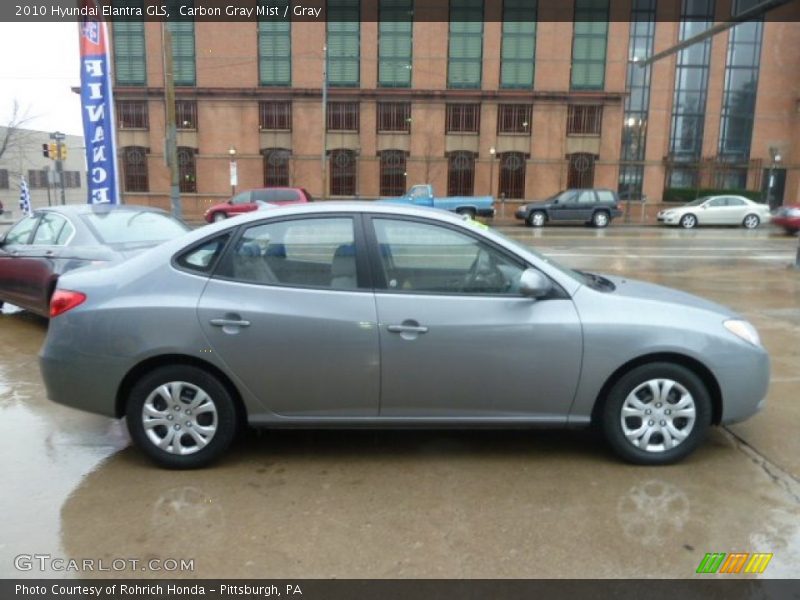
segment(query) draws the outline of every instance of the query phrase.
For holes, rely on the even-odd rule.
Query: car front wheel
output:
[[[691,229],[697,226],[697,219],[693,214],[688,214],[683,216],[680,220],[680,226],[686,229]]]
[[[526,222],[529,226],[534,227],[543,227],[545,223],[546,219],[545,214],[540,211],[534,211],[527,216]]]
[[[603,408],[602,417],[602,428],[606,438],[616,453],[629,462],[647,465],[658,465],[674,463],[691,453],[704,438],[711,422],[711,400],[706,387],[697,375],[685,367],[671,363],[659,362],[643,365],[633,369],[622,377],[610,390]]]
[[[599,228],[605,228],[609,223],[609,216],[607,212],[603,211],[596,211],[592,217],[592,223],[594,227]]]
[[[228,217],[227,216],[224,212],[219,211],[219,212],[214,213],[213,218],[213,222],[219,222],[224,220]]]
[[[754,214],[748,214],[743,221],[743,226],[747,229],[754,229],[758,227],[760,223],[760,220],[758,216]]]
[[[187,365],[164,366],[147,373],[132,387],[126,407],[126,419],[130,435],[139,448],[161,467],[180,469],[196,468],[206,465],[220,456],[228,447],[235,436],[237,425],[237,416],[233,398],[227,389],[216,377],[196,367]]]

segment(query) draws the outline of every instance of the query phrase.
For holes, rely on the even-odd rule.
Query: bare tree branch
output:
[[[0,134],[0,159],[9,150],[18,145],[22,140],[24,136],[24,125],[30,121],[33,117],[29,112],[28,108],[21,110],[19,103],[15,98],[13,105],[11,116],[8,122],[4,125]]]

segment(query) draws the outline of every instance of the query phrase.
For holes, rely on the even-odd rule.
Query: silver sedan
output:
[[[681,292],[642,282],[570,270],[495,232],[440,211],[376,203],[317,203],[277,208],[204,227],[114,267],[76,271],[60,278],[40,364],[50,398],[56,402],[112,417],[125,417],[133,440],[155,463],[172,468],[199,467],[222,455],[243,423],[261,427],[554,427],[599,425],[614,451],[630,462],[659,465],[680,460],[699,445],[710,425],[743,420],[762,408],[769,376],[769,359],[753,326],[726,308]]]
[[[699,198],[682,206],[660,211],[657,216],[658,222],[668,225],[676,225],[689,230],[699,225],[735,225],[742,226],[748,229],[754,229],[762,223],[768,223],[771,217],[769,207],[740,196],[708,196]]]

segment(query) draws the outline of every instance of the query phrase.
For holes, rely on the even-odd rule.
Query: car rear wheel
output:
[[[127,425],[132,439],[145,454],[160,466],[177,469],[197,468],[206,465],[220,456],[228,447],[235,436],[237,425],[237,416],[233,398],[226,388],[216,377],[196,367],[187,365],[164,366],[148,373],[135,383],[130,393],[126,408]]]
[[[690,214],[685,214],[680,220],[680,225],[685,229],[691,229],[697,226],[697,219],[694,215]]]
[[[616,453],[629,462],[647,465],[658,465],[674,463],[691,453],[704,438],[711,422],[711,400],[706,387],[697,375],[685,367],[673,363],[659,362],[636,367],[623,376],[610,390],[603,408],[602,417],[602,428],[606,438]]]
[[[604,211],[598,211],[593,214],[592,219],[592,223],[594,227],[601,228],[605,228],[609,223],[609,214]]]
[[[743,226],[747,229],[754,229],[758,227],[760,223],[760,220],[758,216],[754,214],[748,214],[743,221]]]
[[[224,220],[228,217],[227,216],[224,212],[219,211],[213,214],[213,221],[215,222],[219,222]]]
[[[527,225],[533,227],[543,227],[546,221],[546,215],[541,211],[532,211],[528,216],[526,220]]]

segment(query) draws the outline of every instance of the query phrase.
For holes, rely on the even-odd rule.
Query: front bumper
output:
[[[718,366],[713,370],[719,384],[722,398],[722,405],[721,424],[728,424],[738,422],[750,417],[764,408],[769,384],[770,372],[770,363],[768,353],[762,348],[751,347],[749,352],[726,353],[726,360],[724,366]]]
[[[680,215],[667,215],[660,211],[657,216],[657,222],[662,223],[669,225],[677,225],[680,220]]]

